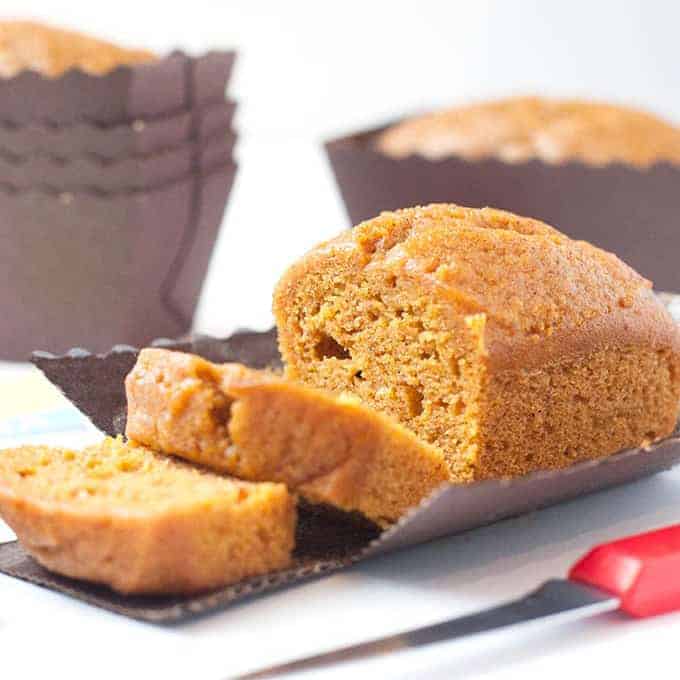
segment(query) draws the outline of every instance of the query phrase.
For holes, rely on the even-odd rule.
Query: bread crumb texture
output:
[[[393,418],[444,452],[452,478],[458,481],[520,475],[536,469],[565,467],[580,460],[604,456],[669,434],[674,427],[680,394],[680,342],[676,326],[645,280],[616,257],[585,242],[571,240],[544,223],[493,209],[474,209],[444,204],[387,212],[314,249],[288,270],[277,286],[273,304],[288,378],[338,393],[348,393]]]
[[[506,99],[463,106],[408,119],[387,129],[376,140],[377,148],[389,155],[399,158],[415,154],[434,159],[455,155],[470,160],[493,157],[512,164],[536,158],[551,164],[573,160],[596,166],[617,162],[644,167],[660,161],[680,163],[680,128],[649,113],[620,106],[598,102],[574,100],[555,100],[532,97]]]
[[[294,544],[296,513],[294,500],[282,484],[252,484],[217,475],[124,441],[111,438],[80,451],[39,446],[28,446],[0,451],[0,515],[10,525],[27,551],[47,568],[64,575],[103,583],[122,593],[186,593],[211,589],[288,566]]]
[[[354,395],[335,394],[285,380],[270,373],[249,369],[237,364],[216,365],[193,355],[153,348],[143,349],[126,381],[128,408],[126,436],[146,445],[245,479],[281,481],[313,502],[327,503],[348,511],[359,511],[380,525],[392,522],[450,478],[442,451],[421,439],[391,418],[365,406]]]
[[[25,70],[30,70],[49,77],[59,77],[71,68],[78,68],[87,73],[94,75],[103,75],[119,66],[146,63],[158,59],[153,53],[143,50],[121,48],[111,43],[90,37],[82,34],[28,21],[0,21],[0,77],[12,77]]]

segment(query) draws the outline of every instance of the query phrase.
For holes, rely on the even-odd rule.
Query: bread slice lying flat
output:
[[[358,399],[311,388],[235,364],[216,365],[192,355],[160,349],[144,349],[126,380],[128,411],[126,436],[154,449],[173,454],[245,479],[283,482],[313,502],[329,503],[344,510],[358,511],[381,525],[392,522],[450,478],[441,450],[426,443],[388,417],[362,405]]]
[[[210,589],[288,566],[293,548],[296,517],[295,501],[282,484],[254,484],[223,477],[113,438],[79,452],[40,446],[27,446],[0,452],[0,515],[12,528],[25,549],[46,568],[67,576],[102,583],[122,593],[188,593]]]

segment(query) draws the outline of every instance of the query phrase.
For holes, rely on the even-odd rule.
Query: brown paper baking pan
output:
[[[353,515],[305,505],[301,507],[293,566],[289,569],[254,578],[204,595],[189,597],[121,597],[107,589],[53,575],[39,566],[14,542],[0,545],[0,572],[48,587],[117,613],[152,622],[173,622],[221,608],[248,596],[273,590],[287,584],[301,582],[348,566],[372,556],[487,525],[593,492],[629,482],[670,468],[680,460],[680,430],[647,448],[624,451],[605,459],[577,464],[564,470],[534,473],[518,479],[479,482],[466,485],[445,485],[409,513],[395,525],[381,533],[377,527]],[[41,353],[34,354],[33,362],[98,428],[112,435],[125,432],[126,404],[123,381],[136,360],[137,349],[121,346],[102,356],[76,349],[63,356]],[[280,364],[274,330],[265,333],[239,332],[226,339],[198,337],[175,341],[158,340],[155,345],[197,353],[212,361],[236,361],[260,368]]]
[[[0,124],[0,152],[20,157],[35,155],[46,155],[59,158],[70,157],[93,156],[103,159],[111,159],[150,154],[174,147],[189,139],[193,131],[193,119],[195,119],[198,136],[203,138],[212,136],[221,130],[231,129],[236,105],[233,100],[225,100],[191,110],[184,110],[177,114],[150,119],[138,119],[133,122],[101,127],[90,123],[79,123],[57,126],[39,123],[23,125]]]
[[[34,122],[66,125],[84,121],[100,125],[111,125],[176,113],[188,109],[187,102],[204,103],[217,101],[223,97],[235,58],[235,52],[212,52],[195,58],[180,52],[174,52],[158,61],[128,66],[121,66],[103,75],[90,75],[77,68],[71,69],[59,77],[50,78],[28,69],[13,77],[0,79],[0,121],[6,124],[23,125]]]
[[[175,336],[188,331],[236,170],[234,163],[228,163],[204,175],[195,172],[178,181],[152,190],[105,195],[88,192],[61,194],[33,190],[13,192],[0,190],[0,269],[3,273],[0,301],[4,322],[0,328],[0,355],[2,359],[28,360],[32,349],[39,348],[60,352],[79,344],[105,351],[114,341],[140,345],[159,335]]]
[[[153,188],[176,181],[188,175],[196,168],[203,172],[232,161],[232,153],[236,138],[234,134],[225,129],[207,138],[186,141],[173,148],[143,156],[121,157],[109,161],[90,156],[71,158],[57,158],[45,155],[34,155],[26,157],[15,157],[0,153],[0,184],[15,190],[39,188],[55,192],[65,191],[72,192],[87,190],[103,193],[115,193]]]
[[[453,157],[433,161],[417,155],[396,160],[376,150],[373,145],[376,136],[385,127],[327,142],[326,150],[352,224],[378,215],[381,211],[436,202],[452,202],[474,207],[491,206],[543,220],[574,238],[587,240],[615,254],[652,281],[659,290],[680,290],[680,269],[677,264],[677,255],[680,250],[680,230],[677,219],[677,197],[680,186],[680,166],[661,163],[644,170],[620,164],[595,167],[576,162],[551,165],[538,161],[510,164],[494,159],[471,161]]]

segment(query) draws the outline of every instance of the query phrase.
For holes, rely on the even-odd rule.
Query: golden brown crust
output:
[[[122,593],[187,593],[211,589],[289,566],[294,542],[296,515],[294,500],[281,484],[251,484],[218,476],[118,440],[109,440],[80,452],[44,447],[24,447],[3,451],[0,460],[0,515],[12,528],[25,549],[45,567],[60,574],[105,584]]]
[[[126,381],[128,404],[127,436],[148,446],[210,466],[245,479],[282,481],[314,502],[328,503],[349,511],[357,510],[378,523],[392,522],[450,478],[442,454],[387,417],[361,405],[356,400],[295,384],[267,373],[232,364],[218,366],[191,355],[159,349],[143,349]]]
[[[320,246],[290,268],[275,289],[274,308],[288,378],[322,388],[356,393],[366,404],[386,412],[444,451],[455,479],[466,480],[492,475],[515,474],[543,467],[561,467],[577,459],[606,455],[672,431],[680,396],[680,333],[663,306],[655,297],[648,282],[615,257],[584,242],[573,241],[541,222],[486,208],[479,210],[445,204],[385,213]],[[511,386],[524,383],[528,406]],[[613,435],[603,423],[613,419],[617,424]],[[514,412],[504,408],[514,402]]]
[[[119,66],[146,63],[158,58],[150,51],[121,48],[113,44],[78,33],[55,28],[34,22],[22,21],[2,21],[0,25],[0,77],[12,77],[25,70],[31,70],[50,77],[60,76],[71,68],[77,68],[94,75],[101,75]]]
[[[644,112],[610,104],[576,100],[554,100],[532,97],[499,100],[459,107],[406,120],[389,128],[377,139],[376,146],[385,153],[398,158],[416,153],[432,159],[454,156],[470,159],[495,157],[507,162],[521,162],[535,158],[554,164],[574,160],[594,165],[621,162],[643,167],[659,161],[680,162],[680,128]]]

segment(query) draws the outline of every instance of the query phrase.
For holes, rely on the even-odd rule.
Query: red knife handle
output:
[[[568,579],[586,583],[611,593],[620,599],[620,609],[635,617],[646,617],[680,610],[680,524],[670,527],[633,536],[595,547],[572,567]]]

